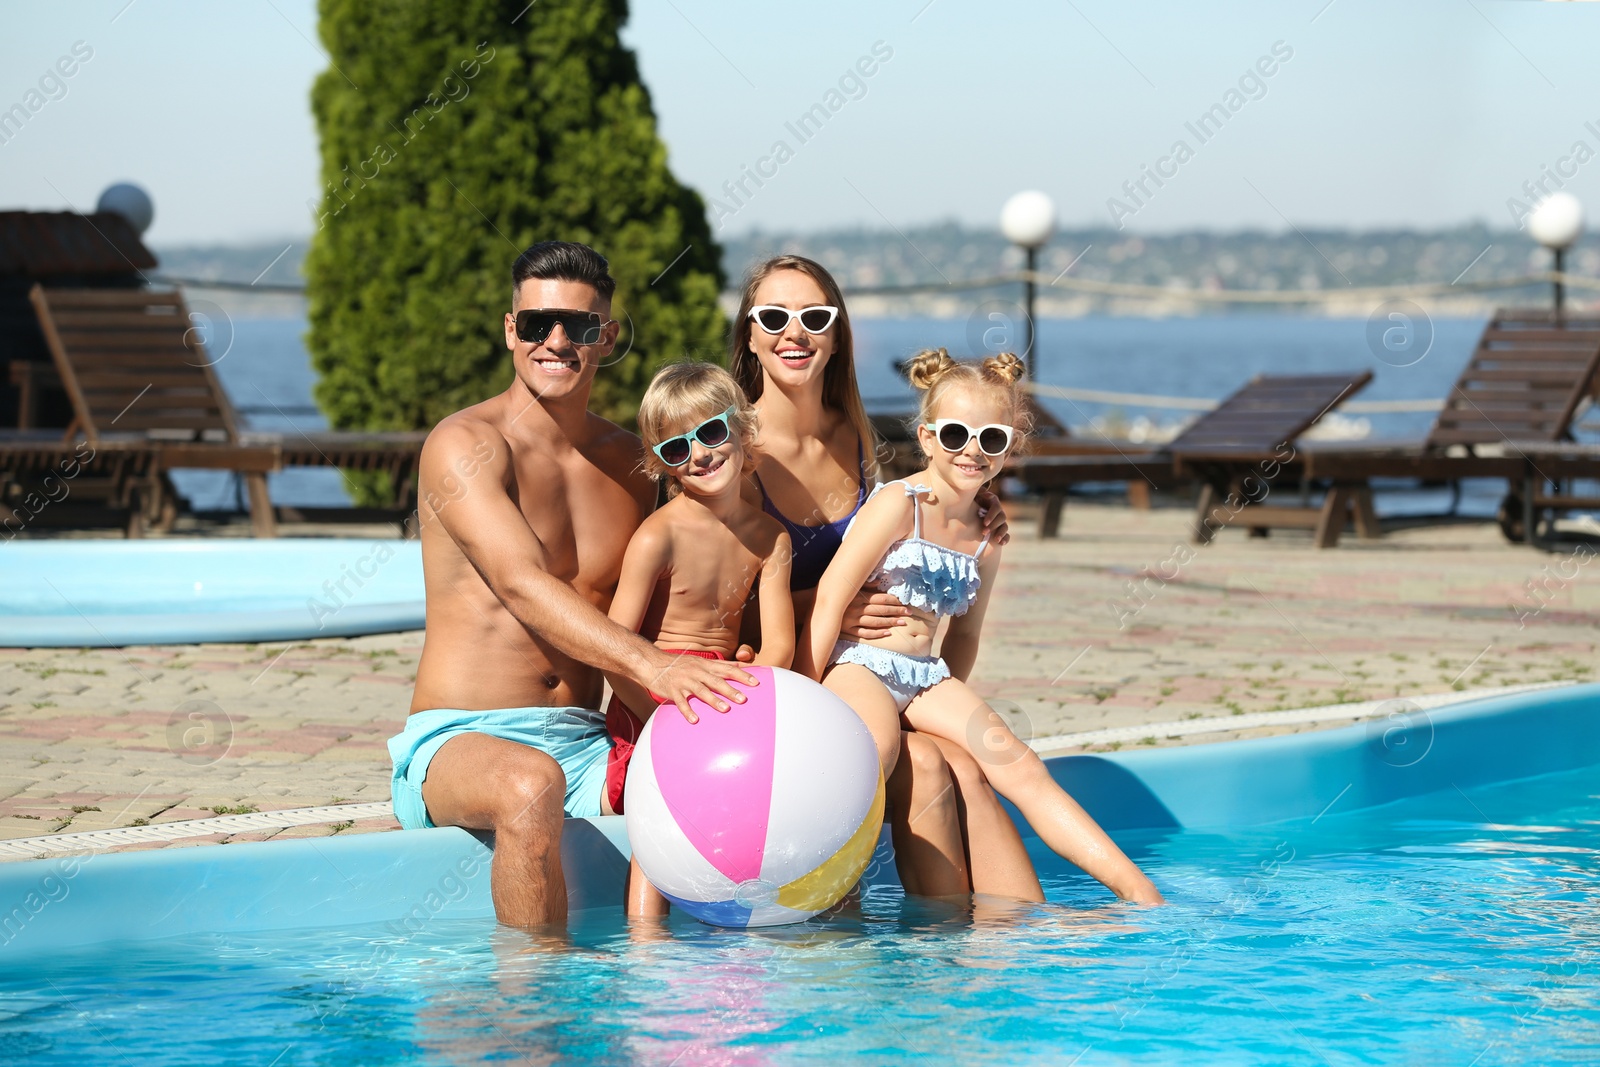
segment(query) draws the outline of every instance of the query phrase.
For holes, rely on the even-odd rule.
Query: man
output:
[[[612,353],[620,327],[609,317],[614,285],[604,258],[585,245],[550,241],[528,247],[513,266],[513,305],[503,324],[516,374],[504,393],[445,418],[431,433],[421,455],[418,508],[427,598],[426,638],[406,729],[390,741],[395,811],[404,827],[451,825],[495,832],[491,887],[498,919],[528,928],[565,924],[567,904],[559,851],[563,817],[609,814],[603,789],[610,744],[601,710],[602,672],[615,672],[673,700],[687,716],[691,696],[721,711],[744,699],[729,682],[756,683],[738,664],[669,655],[605,618],[629,539],[655,501],[655,486],[642,474],[639,438],[586,410],[595,373]]]

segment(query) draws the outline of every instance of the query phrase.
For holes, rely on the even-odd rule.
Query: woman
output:
[[[733,329],[729,368],[759,412],[761,464],[746,488],[747,498],[778,519],[789,533],[794,551],[790,574],[796,620],[802,626],[810,614],[818,581],[842,541],[844,530],[877,479],[877,440],[861,401],[854,368],[853,340],[841,290],[824,267],[802,256],[784,255],[767,260],[748,276]],[[1042,890],[1016,830],[971,757],[958,747],[921,735],[907,734],[889,783],[892,829],[903,883],[908,892],[935,897],[980,892],[1042,902]],[[853,603],[846,632],[861,639],[882,636],[906,614],[906,608],[881,593],[863,594]],[[991,496],[987,523],[1002,544],[1006,535],[1001,511]],[[963,824],[978,847],[971,851],[962,841]]]

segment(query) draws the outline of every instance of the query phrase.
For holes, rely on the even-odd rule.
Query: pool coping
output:
[[[1253,826],[1343,814],[1430,792],[1457,790],[1600,764],[1600,684],[1582,684],[1468,701],[1435,710],[1407,709],[1370,722],[1324,731],[1132,752],[1063,756],[1047,761],[1052,772],[1111,833]],[[452,828],[198,848],[60,857],[0,865],[0,951],[16,955],[108,942],[229,932],[383,923],[386,945],[413,935],[437,918],[486,918],[493,915],[488,878],[493,852],[489,835]],[[567,820],[561,847],[572,911],[620,908],[628,851],[624,819],[613,817]],[[883,842],[869,872],[871,884],[893,881],[892,857]]]
[[[81,854],[130,845],[171,842],[215,835],[289,829],[294,827],[393,818],[392,803],[384,801],[283,809],[141,826],[122,827],[0,840],[0,863],[42,858],[61,853]],[[1430,710],[1478,700],[1579,684],[1567,682],[1546,682],[1294,709],[1290,710],[1126,726],[1035,739],[1029,744],[1048,760],[1086,746],[1148,737],[1173,738],[1269,727],[1331,723],[1413,709]]]
[[[1138,724],[1047,736],[1030,740],[1030,746],[1045,756],[1064,754],[1090,745],[1139,741],[1146,738],[1167,739],[1211,733],[1242,731],[1266,727],[1342,722],[1386,713],[1401,703],[1428,710],[1481,699],[1579,684],[1565,680],[1455,691],[1263,712]]]

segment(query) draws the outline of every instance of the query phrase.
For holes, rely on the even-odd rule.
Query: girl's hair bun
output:
[[[1025,375],[1026,363],[1014,353],[1004,352],[983,360],[981,368],[986,376],[998,378],[1009,384],[1017,382]]]
[[[958,364],[944,348],[923,350],[906,362],[906,373],[910,383],[918,391],[927,391],[944,375]]]
[[[1032,406],[1020,381],[1025,372],[1025,362],[1014,353],[1002,353],[976,361],[961,362],[953,359],[944,348],[923,351],[906,363],[906,372],[911,384],[922,392],[918,421],[922,424],[933,423],[943,397],[953,389],[976,389],[1003,395],[1011,412],[1011,421],[1015,431],[1012,454],[1020,453],[1033,426]]]

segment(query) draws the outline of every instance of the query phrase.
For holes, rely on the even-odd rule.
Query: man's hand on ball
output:
[[[727,712],[733,704],[745,702],[746,697],[733,686],[732,682],[754,687],[759,682],[736,662],[703,659],[695,656],[679,656],[659,652],[658,670],[646,687],[674,704],[688,722],[698,723],[698,717],[690,706],[691,699],[697,699],[719,712]]]

